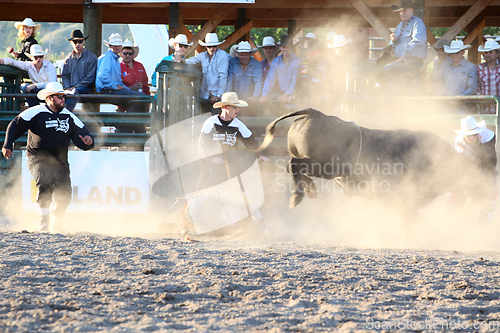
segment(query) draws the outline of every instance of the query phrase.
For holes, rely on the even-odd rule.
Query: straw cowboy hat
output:
[[[248,52],[253,54],[257,52],[259,50],[256,48],[252,48],[249,42],[245,41],[241,41],[237,46],[236,45],[235,52],[242,53]]]
[[[412,8],[416,10],[420,9],[420,4],[415,2],[413,2],[410,0],[399,0],[399,1],[398,5],[392,5],[391,8],[392,11],[395,12],[401,11],[408,8]]]
[[[262,45],[257,45],[258,48],[261,48],[270,46],[274,46],[274,47],[278,46],[275,42],[274,38],[271,36],[267,36],[265,37],[264,37]]]
[[[352,43],[352,39],[348,39],[348,41],[345,36],[341,35],[334,35],[333,38],[332,43],[327,43],[328,48],[335,48],[342,47],[348,44]]]
[[[443,46],[450,46],[451,42],[450,41],[446,39],[440,38],[435,44],[433,47],[435,50],[442,49],[445,47]]]
[[[457,53],[463,50],[470,49],[471,47],[471,45],[464,45],[463,41],[461,40],[453,40],[455,41],[451,41],[450,46],[448,46],[444,45],[444,49],[445,53]]]
[[[55,94],[60,94],[65,95],[64,89],[63,89],[62,85],[58,82],[49,82],[44,89],[40,90],[37,94],[38,99],[43,100],[44,100],[49,96]]]
[[[123,43],[122,38],[119,33],[114,33],[110,35],[109,40],[110,41],[103,40],[104,44],[109,47],[112,46],[121,46]]]
[[[124,48],[132,48],[134,52],[133,56],[134,60],[139,54],[139,48],[138,46],[133,44],[130,40],[127,39],[123,42],[122,47],[122,52]]]
[[[175,38],[170,38],[168,43],[171,48],[174,49],[174,44],[177,44],[191,46],[193,45],[193,43],[189,43],[186,35],[182,34],[178,34]]]
[[[35,31],[41,28],[41,24],[37,24],[35,25],[34,21],[30,18],[26,18],[21,22],[15,22],[14,26],[15,26],[16,29],[18,29],[22,26],[24,26],[33,27]]]
[[[206,47],[207,46],[217,46],[223,43],[226,40],[224,40],[221,42],[219,42],[218,37],[216,33],[207,33],[205,37],[205,41],[200,40],[199,43],[201,45]]]
[[[494,50],[500,49],[500,45],[495,41],[491,40],[487,40],[485,43],[484,48],[481,44],[478,49],[478,52],[488,52]]]
[[[46,52],[43,52],[42,46],[38,44],[34,44],[30,46],[30,53],[26,54],[32,59],[36,56],[42,56],[46,54]]]
[[[239,100],[238,95],[234,92],[225,92],[227,93],[223,93],[221,97],[221,101],[214,104],[213,103],[213,108],[219,108],[226,105],[230,105],[240,107],[247,107],[248,105],[245,101],[241,100]]]
[[[472,116],[467,116],[461,120],[461,129],[459,130],[453,130],[458,134],[460,134],[466,136],[477,134],[483,132],[486,128],[486,124],[484,120],[478,123],[476,121]]]
[[[84,37],[84,36],[80,29],[79,31],[78,29],[76,30],[72,30],[70,38],[68,38],[64,37],[69,41],[76,40],[86,40],[89,36]]]

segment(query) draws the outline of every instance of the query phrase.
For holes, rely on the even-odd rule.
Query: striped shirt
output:
[[[497,67],[493,70],[487,66],[486,62],[481,64],[477,66],[478,78],[478,90],[477,95],[500,95],[500,67],[497,60]]]

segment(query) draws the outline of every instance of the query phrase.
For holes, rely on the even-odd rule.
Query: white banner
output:
[[[121,213],[144,214],[149,212],[149,185],[148,181],[149,165],[149,154],[145,152],[69,151],[68,158],[70,165],[71,179],[73,192],[72,201],[66,212],[107,213]],[[38,206],[36,202],[37,189],[27,166],[26,154],[24,151],[22,165],[22,180],[23,210],[28,211],[38,211]]]
[[[92,0],[92,3],[169,3],[173,2],[182,3],[220,3],[218,4],[227,3],[255,3],[255,0],[193,0],[175,0],[171,1],[161,0]]]

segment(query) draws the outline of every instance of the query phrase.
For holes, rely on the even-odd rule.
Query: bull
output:
[[[393,207],[405,216],[412,216],[436,198],[448,192],[473,195],[471,185],[480,183],[480,172],[473,172],[473,166],[447,142],[435,134],[428,131],[396,130],[374,130],[359,126],[352,122],[347,122],[335,116],[328,116],[314,109],[306,109],[281,116],[267,126],[264,141],[257,151],[262,151],[272,142],[276,124],[284,119],[300,116],[290,127],[287,138],[288,150],[291,156],[287,169],[295,181],[290,202],[291,209],[299,204],[305,195],[311,198],[317,198],[317,191],[314,182],[310,177],[333,179],[342,187],[347,195],[357,195]]]

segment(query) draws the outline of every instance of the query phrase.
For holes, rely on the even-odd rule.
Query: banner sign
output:
[[[233,3],[255,3],[255,0],[193,0],[177,0],[173,1],[159,0],[92,0],[92,3],[148,3],[169,3],[173,2],[180,3],[212,3],[216,4]]]
[[[107,213],[121,213],[146,214],[149,210],[149,185],[148,181],[149,167],[149,152],[73,151],[68,151],[68,157],[73,193],[71,203],[66,212]],[[37,190],[35,183],[27,166],[26,152],[23,152],[22,163],[22,184],[23,206],[24,211],[38,212],[38,206],[36,202]]]

